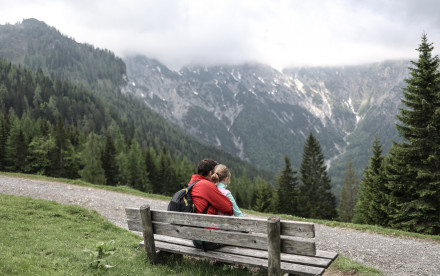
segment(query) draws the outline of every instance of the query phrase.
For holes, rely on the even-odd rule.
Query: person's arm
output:
[[[211,185],[206,185],[206,195],[208,200],[211,204],[216,210],[229,215],[233,215],[233,212],[232,203],[229,198],[219,191],[215,184],[211,183],[209,184]]]
[[[243,214],[239,208],[231,192],[230,191],[225,195],[228,197],[232,204],[233,210],[233,215],[236,217],[243,217]]]

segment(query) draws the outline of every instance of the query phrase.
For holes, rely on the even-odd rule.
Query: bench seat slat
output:
[[[151,212],[153,221],[183,225],[187,225],[203,227],[213,227],[213,225],[221,226],[220,228],[227,230],[241,231],[261,233],[267,234],[267,220],[263,219],[251,219],[226,216],[214,216],[210,215],[163,211],[152,210]],[[280,230],[281,228],[281,235],[293,236],[307,238],[314,238],[315,236],[314,224],[306,222],[281,221]],[[141,221],[140,217],[139,208],[126,208],[127,219],[135,224],[135,221]],[[133,230],[131,231],[142,231],[141,229]]]
[[[192,246],[179,245],[175,244],[165,243],[160,241],[156,241],[156,249],[179,254],[182,254],[212,259],[223,262],[236,264],[249,265],[266,268],[268,267],[267,259],[264,259],[246,256],[242,256],[219,251],[220,250],[213,251],[209,251],[205,252]],[[308,266],[298,264],[282,262],[281,264],[281,268],[284,272],[295,273],[303,275],[322,275],[324,272],[324,268]]]
[[[300,264],[322,267],[326,268],[332,263],[332,259],[323,258],[319,257],[312,257],[308,256],[296,255],[281,253],[281,261]],[[231,253],[239,255],[256,257],[261,258],[268,259],[268,252],[265,250],[260,250],[247,248],[243,248],[232,246],[226,246],[221,248],[214,250],[226,253]],[[191,240],[184,239],[164,236],[160,235],[155,235],[155,240],[158,241],[175,244],[189,246],[194,246]],[[143,246],[143,241],[139,244]]]
[[[328,251],[316,250],[316,255],[314,256],[322,258],[329,259],[332,261],[334,261],[338,256],[339,255],[335,252]]]
[[[250,234],[237,232],[200,228],[196,228],[184,226],[162,223],[153,222],[154,233],[156,234],[193,240],[200,240],[225,244],[245,247],[257,249],[268,250],[267,236],[260,234]],[[316,254],[315,243],[312,241],[305,241],[285,236],[281,236],[281,252],[286,253],[313,256]]]

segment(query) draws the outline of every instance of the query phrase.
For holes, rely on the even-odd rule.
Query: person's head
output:
[[[223,165],[224,164],[220,164],[216,166],[215,167],[210,180],[215,184],[222,183],[228,186],[230,182],[230,177],[231,175],[227,166]]]
[[[218,163],[215,161],[211,159],[204,159],[200,161],[197,168],[197,174],[198,174],[205,177],[210,177],[213,170]]]

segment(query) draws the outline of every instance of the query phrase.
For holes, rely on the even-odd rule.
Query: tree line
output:
[[[381,142],[376,138],[372,147],[372,155],[358,187],[355,179],[348,177],[345,182],[341,199],[345,214],[344,220],[393,228],[408,231],[436,235],[440,234],[440,73],[439,69],[440,61],[438,55],[433,55],[433,44],[428,42],[426,34],[423,34],[421,43],[418,48],[419,56],[418,61],[413,61],[410,70],[410,76],[406,81],[408,85],[403,91],[402,102],[405,106],[398,111],[396,127],[400,137],[400,142],[394,141],[388,153],[383,153]],[[348,165],[346,176],[350,176],[350,170]]]
[[[35,121],[25,114],[20,118],[12,111],[8,114],[0,113],[0,171],[18,172],[62,178],[79,179],[90,183],[113,186],[124,185],[144,192],[167,195],[171,195],[189,182],[191,174],[196,173],[196,165],[183,156],[172,155],[165,147],[158,150],[152,147],[142,148],[135,138],[128,142],[119,130],[101,135],[94,132],[87,133],[74,126],[65,124],[62,117],[58,117],[56,124],[41,118]],[[323,157],[317,140],[310,134],[305,150],[301,171],[302,175],[301,180],[304,184],[299,186],[295,173],[291,168],[289,157],[285,157],[286,166],[277,178],[275,188],[270,181],[258,176],[252,177],[246,172],[241,176],[234,175],[234,168],[230,167],[233,173],[231,189],[239,206],[263,212],[275,212],[315,218],[336,218],[335,198],[331,191],[330,180],[327,176]],[[314,195],[320,194],[319,199]]]

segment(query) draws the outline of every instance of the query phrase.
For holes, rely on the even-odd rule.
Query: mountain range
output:
[[[170,123],[154,123],[154,133],[161,133],[159,127],[181,129],[199,141],[212,146],[212,150],[223,150],[231,154],[230,160],[241,159],[262,168],[276,173],[282,169],[285,155],[290,157],[294,169],[299,169],[305,139],[311,132],[318,140],[322,148],[336,192],[342,186],[347,162],[351,159],[359,178],[368,162],[371,146],[376,135],[387,150],[393,141],[398,139],[395,126],[395,117],[401,104],[402,88],[406,85],[404,80],[408,75],[409,60],[392,61],[356,66],[289,68],[281,72],[264,64],[254,64],[206,66],[186,66],[177,71],[170,69],[159,61],[140,55],[118,58],[109,51],[97,49],[90,45],[77,43],[38,20],[28,19],[19,24],[0,26],[0,57],[22,64],[36,70],[40,68],[57,77],[66,78],[84,85],[113,101],[117,92],[108,93],[113,84],[119,88],[119,92],[136,101],[143,103],[148,118],[158,114]],[[125,118],[131,118],[138,128],[145,121],[143,113],[137,112],[139,118],[134,118],[135,114],[120,114]],[[189,142],[185,135],[185,142],[181,148],[175,143],[176,151],[185,152]],[[203,146],[203,152],[209,152],[209,147]],[[169,135],[162,135],[162,139],[167,140]],[[175,136],[181,130],[172,132]],[[258,174],[252,171],[247,174]]]
[[[403,88],[406,84],[404,80],[408,75],[409,61],[392,61],[356,66],[293,68],[280,71],[262,64],[246,64],[234,66],[187,66],[178,71],[171,70],[156,60],[141,56],[124,57],[127,68],[128,84],[126,90],[142,99],[149,107],[184,130],[207,143],[215,145],[241,158],[268,170],[277,171],[283,166],[283,157],[286,153],[290,158],[294,167],[299,169],[305,139],[311,133],[319,140],[334,184],[340,187],[343,183],[346,164],[351,160],[360,178],[371,154],[370,150],[375,136],[382,142],[385,152],[394,140],[398,140],[395,124]]]

